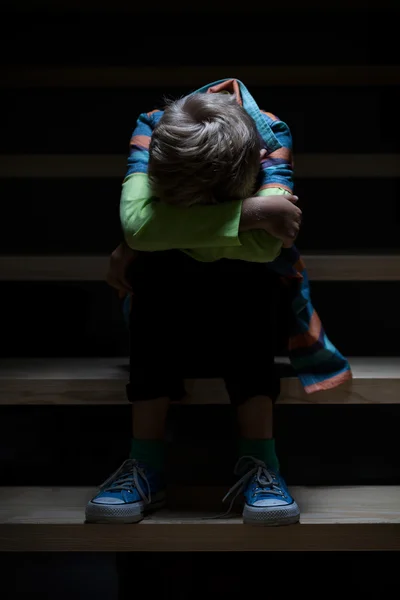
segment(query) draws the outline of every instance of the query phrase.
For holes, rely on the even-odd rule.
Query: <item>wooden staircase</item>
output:
[[[220,501],[227,489],[220,486],[171,485],[168,494],[169,508],[149,517],[136,527],[120,526],[84,525],[84,509],[87,501],[93,496],[95,488],[70,486],[0,487],[0,551],[134,551],[217,552],[284,550],[320,551],[347,550],[400,550],[400,485],[293,486],[292,490],[301,508],[301,525],[266,530],[243,525],[239,517],[214,518],[223,508]],[[24,359],[3,361],[0,371],[0,404],[4,407],[88,406],[95,410],[96,406],[125,406],[124,386],[127,376],[127,358],[96,359]],[[307,396],[301,391],[296,379],[289,377],[283,379],[281,406],[303,404],[323,407],[332,404],[349,405],[400,404],[400,363],[398,358],[359,358],[351,359],[355,381],[332,392]],[[207,408],[210,416],[217,405],[221,405],[228,422],[230,409],[221,380],[187,380],[188,396],[182,404],[191,411],[197,406]],[[181,467],[193,463],[193,450],[189,449]]]
[[[244,526],[239,516],[218,518],[218,502],[224,494],[224,488],[180,488],[167,490],[171,509],[157,512],[137,525],[89,525],[84,523],[84,507],[95,493],[96,488],[29,488],[0,488],[0,546],[2,551],[34,552],[38,551],[139,552],[232,552],[255,551],[321,551],[400,550],[400,486],[326,487],[295,487],[291,489],[301,510],[301,524],[278,528]]]
[[[63,591],[54,592],[53,561],[75,566],[93,554],[96,578],[108,552],[127,562],[118,576],[122,584],[118,600],[132,597],[132,566],[156,580],[151,565],[173,564],[171,573],[189,583],[180,597],[194,599],[208,569],[219,568],[215,553],[229,553],[232,566],[244,561],[249,573],[258,560],[266,574],[265,551],[270,564],[279,564],[278,550],[296,574],[292,594],[310,571],[309,555],[331,583],[340,557],[364,553],[354,590],[385,562],[376,551],[400,552],[400,464],[396,439],[400,414],[400,317],[400,223],[398,213],[400,170],[398,107],[400,100],[400,67],[396,62],[398,10],[385,0],[376,9],[358,0],[356,13],[342,0],[321,3],[305,0],[300,8],[290,0],[279,10],[253,2],[238,6],[205,2],[193,27],[178,28],[176,14],[190,24],[193,20],[173,0],[167,13],[159,0],[150,9],[116,0],[112,10],[106,0],[62,0],[55,5],[48,0],[21,0],[18,12],[7,2],[2,38],[13,55],[0,80],[0,88],[7,122],[0,137],[0,193],[6,208],[0,221],[0,294],[3,301],[0,357],[0,550],[7,581],[8,565],[19,568],[9,600],[25,598],[33,576],[28,565],[43,560],[39,586],[50,599],[64,600]],[[137,525],[85,525],[83,512],[97,485],[125,459],[130,435],[130,409],[125,396],[128,344],[119,301],[104,281],[107,257],[120,240],[118,201],[129,138],[138,114],[160,105],[164,94],[174,97],[224,76],[238,77],[248,86],[261,106],[275,113],[290,125],[294,140],[296,194],[300,197],[305,220],[298,242],[308,267],[315,304],[332,340],[351,361],[354,381],[326,393],[306,396],[284,357],[277,359],[282,372],[282,393],[276,408],[277,437],[283,472],[301,510],[301,524],[279,528],[260,528],[242,525],[237,505],[231,517],[214,518],[226,508],[220,503],[229,486],[235,457],[230,406],[221,380],[188,380],[186,400],[172,407],[168,433],[168,507]],[[148,35],[137,22],[152,18],[154,46],[145,56],[132,51],[132,30],[138,46],[149,48]],[[257,13],[250,41],[239,45],[230,41]],[[189,560],[200,564],[195,585],[184,572]],[[222,33],[205,46],[204,35],[212,14],[213,31]],[[224,583],[235,582],[241,566],[233,566]],[[288,47],[271,57],[269,48],[282,48],[283,27]],[[112,598],[100,587],[88,597]],[[269,29],[266,47],[265,21],[281,24]],[[224,598],[227,587],[207,590]],[[64,597],[76,597],[73,583]],[[98,39],[110,39],[106,49],[99,46]],[[46,40],[46,52],[40,49],[37,39]],[[378,32],[385,32],[384,42],[377,43]],[[199,59],[193,48],[205,48]]]
[[[127,381],[129,362],[127,357],[98,358],[85,358],[45,359],[41,358],[23,359],[5,359],[0,366],[0,405],[126,405],[125,385]],[[396,404],[400,403],[400,357],[352,357],[350,361],[353,373],[353,381],[334,389],[309,395],[305,393],[298,379],[290,375],[290,367],[286,358],[277,359],[276,363],[282,371],[282,392],[277,404]],[[188,394],[181,403],[185,405],[198,405],[230,404],[222,379],[188,379],[185,383]]]

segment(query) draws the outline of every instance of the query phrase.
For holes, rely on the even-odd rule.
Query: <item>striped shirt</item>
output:
[[[278,240],[261,230],[239,233],[239,226],[242,202],[232,202],[211,206],[174,207],[155,200],[151,193],[147,173],[151,134],[164,112],[157,110],[140,115],[131,140],[128,170],[123,183],[120,208],[121,221],[126,241],[134,249],[147,251],[180,249],[198,260],[211,261],[226,258],[269,263],[268,267],[279,274],[290,290],[292,315],[288,351],[290,361],[306,392],[311,393],[332,388],[351,378],[351,370],[347,360],[328,339],[318,316],[312,305],[307,270],[296,247],[285,249]],[[260,165],[258,195],[267,196],[271,194],[293,192],[293,170],[291,133],[287,125],[272,114],[260,110],[247,88],[239,80],[227,79],[205,86],[193,93],[217,93],[223,91],[235,94],[238,101],[255,121],[267,153]]]

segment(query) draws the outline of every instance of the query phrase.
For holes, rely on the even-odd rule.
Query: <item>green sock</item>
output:
[[[275,450],[275,439],[256,439],[240,438],[239,443],[239,457],[247,456],[251,456],[260,460],[264,461],[266,465],[279,472],[279,462]]]
[[[161,440],[142,440],[133,438],[131,444],[130,458],[144,462],[153,468],[160,471],[163,470],[164,465],[165,447],[165,442]]]

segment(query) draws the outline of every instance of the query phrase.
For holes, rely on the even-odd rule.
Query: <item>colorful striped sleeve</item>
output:
[[[153,111],[148,113],[144,113],[140,115],[137,121],[136,126],[130,141],[130,151],[128,161],[128,169],[126,175],[126,177],[136,173],[142,173],[147,174],[149,157],[149,147],[152,133],[155,126],[161,117],[162,115],[162,111]]]
[[[292,145],[292,138],[289,126],[273,114],[261,111],[264,118],[267,122],[282,147],[268,155],[261,161],[261,171],[259,192],[271,188],[279,187],[289,193],[293,193],[293,168]]]

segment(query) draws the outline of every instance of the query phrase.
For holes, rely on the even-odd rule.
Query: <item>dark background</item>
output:
[[[41,154],[125,154],[138,113],[161,106],[164,94],[174,98],[209,82],[200,78],[195,86],[73,87],[63,84],[63,67],[167,66],[176,69],[177,77],[183,67],[221,67],[219,78],[236,76],[228,66],[374,66],[398,65],[399,2],[313,2],[237,3],[203,2],[200,6],[154,1],[150,4],[80,0],[52,2],[3,2],[0,23],[0,61],[5,73],[16,73],[19,67],[56,67],[58,85],[42,88],[1,85],[0,154]],[[14,555],[1,556],[2,578],[13,591],[0,594],[5,599],[22,598],[33,591],[47,598],[116,598],[119,577],[122,598],[160,592],[166,597],[197,597],[194,591],[223,596],[238,593],[280,592],[282,563],[294,580],[286,590],[297,594],[306,575],[307,593],[319,593],[309,569],[324,573],[332,588],[342,590],[345,576],[357,591],[383,591],[391,575],[380,555],[240,556],[215,558],[148,555],[118,557],[100,554]],[[97,485],[125,458],[130,437],[128,407],[2,407],[0,413],[0,458],[2,485]],[[398,406],[277,407],[276,429],[282,466],[289,484],[399,484],[400,466],[397,447],[399,414]],[[121,239],[117,212],[122,177],[109,179],[0,179],[0,254],[109,254]],[[128,353],[127,338],[117,297],[104,283],[0,282],[1,356],[120,356]],[[291,126],[295,153],[399,153],[399,85],[305,85],[270,86],[267,79],[263,86],[249,86],[260,107],[276,114]],[[300,179],[295,183],[304,213],[304,226],[297,245],[305,252],[399,253],[400,249],[399,179]],[[312,285],[314,303],[333,342],[348,356],[398,356],[400,282],[317,282]],[[190,443],[197,460],[191,470],[174,468],[170,477],[183,482],[228,483],[234,454],[232,430],[226,407],[193,407],[188,414],[175,406],[170,418],[170,435],[175,441],[174,465]],[[153,573],[161,574],[157,589]]]

